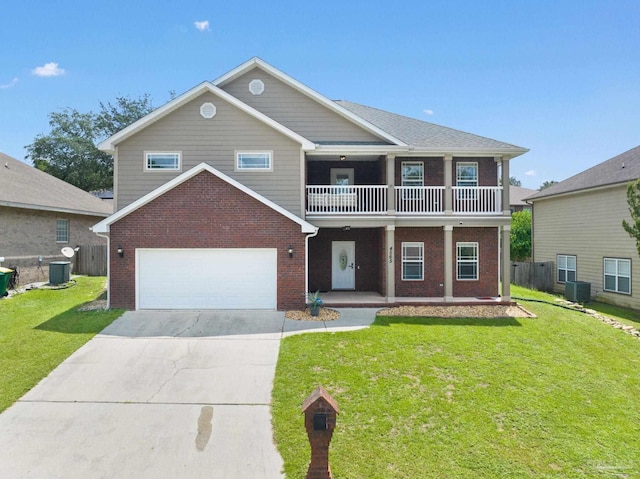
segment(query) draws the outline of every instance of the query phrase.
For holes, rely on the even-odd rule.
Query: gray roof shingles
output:
[[[444,149],[483,150],[499,151],[504,150],[521,150],[521,154],[528,150],[521,147],[431,123],[351,102],[342,100],[335,100],[335,103],[413,147],[422,148]]]
[[[640,145],[625,152],[547,188],[531,196],[527,199],[535,200],[551,196],[599,187],[620,184],[624,184],[640,178]]]
[[[0,153],[0,206],[17,207],[27,208],[40,210],[61,211],[94,216],[106,217],[113,213],[113,203],[101,200],[93,195],[7,155]]]

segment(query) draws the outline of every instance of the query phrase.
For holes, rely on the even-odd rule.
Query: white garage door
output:
[[[275,310],[277,306],[277,249],[137,249],[137,301],[138,309],[268,309]]]

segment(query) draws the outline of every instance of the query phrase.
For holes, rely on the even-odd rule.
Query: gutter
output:
[[[107,309],[111,308],[110,307],[110,236],[95,232],[94,233],[98,236],[107,240]]]
[[[315,237],[319,232],[320,228],[316,227],[315,232],[306,235],[305,238],[305,305],[307,301],[307,294],[309,291],[309,239]]]

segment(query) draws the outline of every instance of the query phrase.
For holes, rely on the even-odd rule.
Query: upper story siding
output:
[[[380,143],[381,139],[334,112],[257,67],[222,87],[227,92],[313,142],[332,141]],[[263,93],[259,95],[252,95],[249,90],[249,83],[256,78],[264,83],[265,88]]]
[[[557,254],[575,255],[577,262],[577,280],[590,282],[592,286],[592,295],[598,295],[601,300],[640,310],[640,259],[634,241],[624,230],[621,225],[623,219],[630,220],[626,195],[626,184],[615,187],[535,201],[533,209],[533,234],[534,258],[535,262],[553,261],[555,266]],[[631,295],[603,292],[603,257],[631,259],[632,273]],[[554,280],[556,290],[563,291],[564,285],[557,282],[557,276],[554,268]]]
[[[295,214],[301,216],[301,148],[299,144],[211,93],[205,93],[160,119],[118,145],[116,155],[115,180],[117,211],[199,163],[205,162]],[[235,151],[273,151],[273,172],[247,172],[235,171]],[[181,152],[181,171],[145,171],[145,152]],[[200,114],[200,106],[205,102],[212,102],[218,109],[213,119],[205,119]]]

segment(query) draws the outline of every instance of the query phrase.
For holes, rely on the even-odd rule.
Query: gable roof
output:
[[[109,152],[115,151],[115,146],[126,139],[145,128],[152,123],[160,119],[192,100],[204,93],[209,92],[228,102],[244,112],[264,123],[279,132],[297,142],[306,150],[311,150],[315,148],[314,144],[305,138],[224,91],[211,83],[205,81],[177,97],[125,128],[98,144],[98,149]]]
[[[528,198],[530,200],[536,200],[552,196],[580,191],[593,188],[609,186],[620,184],[625,184],[640,178],[640,145],[625,152],[547,188]]]
[[[253,58],[242,64],[213,81],[214,85],[221,87],[227,84],[255,68],[259,68],[322,105],[354,123],[369,132],[393,144],[400,146],[407,146],[402,139],[398,138],[388,131],[380,128],[376,125],[369,122],[364,118],[354,114],[349,110],[296,80],[285,73],[270,65],[257,57]]]
[[[510,185],[510,193],[509,191],[510,199],[510,206],[526,206],[529,204],[524,200],[532,195],[538,191],[522,187]]]
[[[317,228],[256,192],[207,164],[203,162],[178,176],[172,180],[164,184],[93,226],[91,230],[96,233],[108,233],[110,225],[133,212],[167,192],[198,174],[204,171],[206,171],[212,174],[272,209],[296,223],[300,225],[302,233],[315,233]]]
[[[399,138],[408,145],[421,151],[427,151],[444,152],[442,151],[485,153],[489,155],[498,154],[507,154],[516,156],[525,153],[528,149],[443,126],[408,117],[344,100],[335,100],[336,103],[373,124]]]
[[[105,217],[113,213],[113,203],[104,201],[83,190],[7,155],[0,153],[0,206],[60,212]]]

